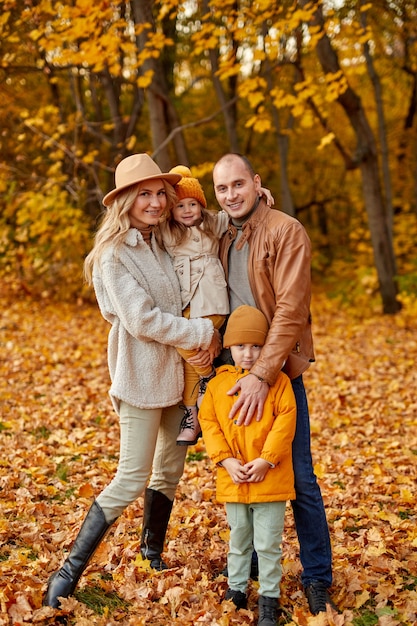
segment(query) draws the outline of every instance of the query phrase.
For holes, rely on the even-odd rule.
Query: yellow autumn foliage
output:
[[[33,294],[52,295],[66,299],[83,294],[82,270],[83,260],[92,244],[88,221],[82,210],[74,206],[67,193],[57,186],[53,186],[42,194],[30,192],[18,194],[10,200],[4,215],[0,221],[2,236],[0,240],[0,270],[5,279],[12,283],[20,283]]]

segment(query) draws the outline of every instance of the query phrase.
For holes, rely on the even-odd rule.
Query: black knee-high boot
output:
[[[160,556],[163,551],[166,533],[173,503],[166,495],[161,492],[147,488],[144,497],[144,505],[143,520],[140,551],[143,558],[150,560],[150,564],[153,569],[160,571],[169,568]]]
[[[43,601],[43,605],[58,608],[60,604],[58,597],[67,597],[73,593],[79,579],[87,565],[89,560],[95,551],[106,532],[114,521],[109,524],[106,520],[104,514],[99,504],[95,501],[90,508],[74,543],[69,555],[60,569],[51,576],[48,582],[48,587]]]

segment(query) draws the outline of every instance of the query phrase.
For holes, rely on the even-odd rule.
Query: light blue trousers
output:
[[[259,595],[276,598],[280,598],[280,583],[282,575],[281,559],[282,553],[282,536],[284,525],[286,502],[273,502],[246,504],[240,503],[226,503],[227,518],[230,528],[230,537],[228,559],[228,584],[231,589],[246,593],[250,573],[252,552],[254,548],[258,554],[259,572]]]
[[[120,408],[120,447],[118,468],[114,478],[96,499],[104,513],[106,520],[110,523],[122,513],[126,507],[142,495],[146,487],[159,491],[173,501],[178,483],[183,473],[187,446],[176,446],[176,440],[184,412],[177,406],[155,409],[141,409],[122,402]]]

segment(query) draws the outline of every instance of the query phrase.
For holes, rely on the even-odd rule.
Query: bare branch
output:
[[[151,156],[153,158],[166,147],[176,134],[177,134],[188,128],[196,127],[207,123],[211,121],[216,117],[222,113],[225,109],[233,105],[237,100],[237,96],[228,102],[225,106],[220,108],[216,112],[209,116],[195,122],[191,122],[177,127],[172,130],[166,138],[154,151]]]

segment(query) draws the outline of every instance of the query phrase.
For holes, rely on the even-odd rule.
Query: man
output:
[[[326,610],[326,604],[332,604],[328,590],[332,582],[332,559],[329,532],[321,492],[313,469],[310,444],[310,430],[308,406],[302,375],[314,358],[310,310],[311,288],[311,243],[304,228],[299,221],[279,211],[269,208],[262,196],[260,175],[256,174],[247,158],[236,154],[226,154],[216,164],[213,171],[213,181],[216,198],[220,206],[230,217],[229,227],[221,241],[220,256],[228,281],[231,312],[243,304],[257,307],[264,313],[270,325],[268,336],[259,357],[248,375],[239,381],[230,391],[231,395],[240,390],[239,396],[229,416],[240,425],[248,425],[252,418],[260,419],[269,386],[274,384],[281,368],[290,377],[297,402],[297,423],[293,449],[296,497],[292,505],[300,547],[300,559],[303,567],[302,582],[311,612],[317,614]]]

